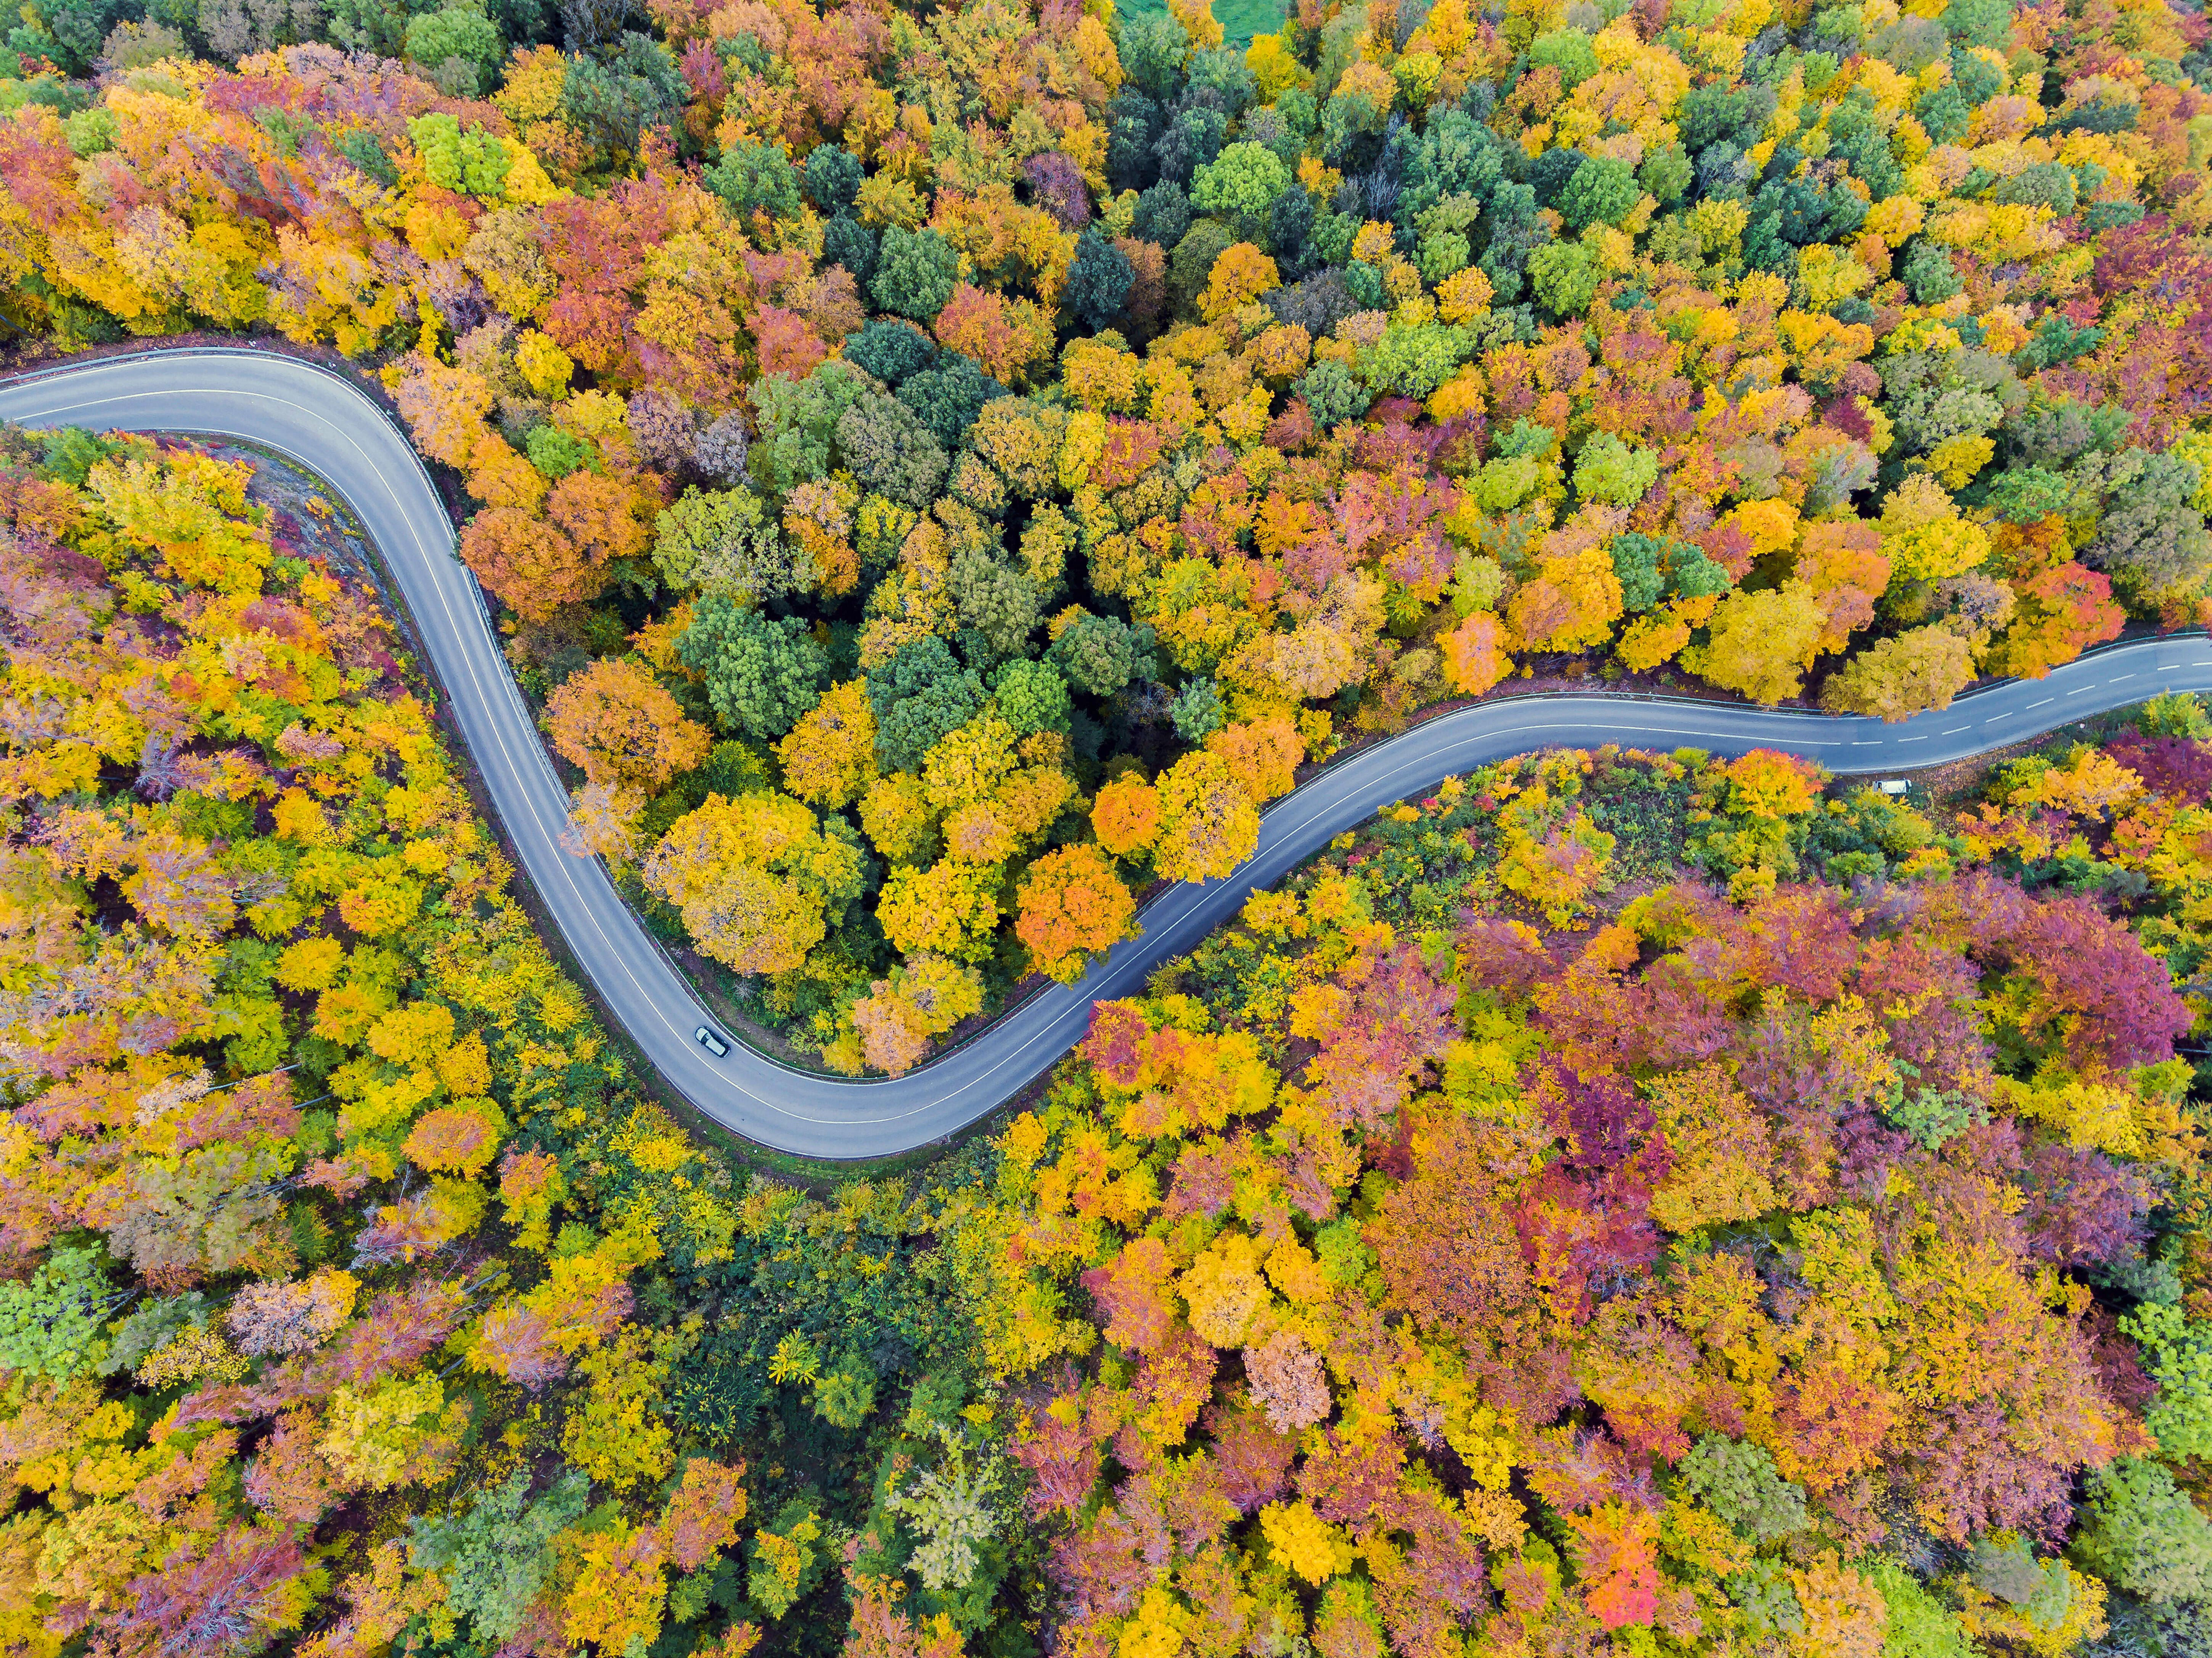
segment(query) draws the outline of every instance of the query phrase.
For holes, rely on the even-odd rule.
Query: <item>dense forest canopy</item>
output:
[[[907,1176],[848,1177],[817,1196],[701,1148],[647,1097],[526,922],[329,507],[205,450],[76,433],[0,439],[0,593],[9,627],[4,1043],[11,1108],[0,1137],[0,1637],[33,1658],[568,1655],[1324,1654],[1328,1657],[2196,1654],[2212,1627],[2212,1321],[2203,1076],[2189,1060],[2212,943],[2212,720],[2192,698],[2162,698],[2100,741],[2046,744],[1940,803],[1842,786],[1790,756],[1553,751],[1449,780],[1348,835],[1131,1001],[1100,1005],[1082,1048],[1004,1129]]]
[[[0,1637],[27,1658],[312,1658],[978,1655],[1293,1654],[1437,1658],[2197,1654],[2212,1637],[2212,1285],[2200,1023],[2212,932],[2212,720],[2193,698],[2164,697],[2100,740],[2049,743],[1938,802],[1844,786],[1791,756],[1553,751],[1449,780],[1350,834],[1132,1000],[1099,1005],[1082,1048],[1003,1127],[909,1174],[823,1178],[813,1193],[700,1145],[648,1097],[529,926],[329,504],[224,452],[71,432],[0,435],[0,594],[8,630],[0,1204]]]
[[[994,1421],[975,1332],[1000,1277],[985,1157],[956,1156],[912,1185],[850,1183],[826,1205],[701,1150],[635,1080],[525,916],[368,587],[347,572],[328,503],[267,500],[246,463],[145,441],[0,433],[0,592],[8,632],[0,1020],[9,1109],[0,1135],[0,1647],[28,1658],[99,1652],[241,1658],[276,1643],[312,1658],[372,1658],[388,1650],[744,1654],[768,1630],[783,1651],[836,1650],[845,1624],[842,1548],[870,1522],[911,1552],[933,1537],[925,1487]]]
[[[2195,1017],[2170,981],[2201,963],[2208,726],[2199,706],[2176,698],[2104,747],[2069,743],[1996,768],[1962,811],[1927,811],[1783,756],[1555,751],[1452,779],[1351,835],[1132,1001],[1101,1004],[1077,1059],[999,1143],[1030,1288],[1007,1336],[1040,1406],[1013,1451],[1035,1478],[1028,1510],[1060,1531],[1048,1562],[1064,1654],[1281,1652],[1382,1655],[1730,1652],[1906,1657],[2203,1651],[2205,1299],[2201,1078],[2173,1048]]]
[[[33,0],[0,90],[0,260],[18,324],[64,346],[213,327],[331,345],[381,374],[424,452],[465,483],[465,556],[508,612],[509,652],[575,782],[576,842],[611,859],[653,922],[732,974],[752,1017],[836,1068],[899,1071],[1032,971],[1070,980],[1126,932],[1146,885],[1225,872],[1301,763],[1521,674],[1638,676],[1895,716],[1943,703],[1978,673],[2040,673],[2125,625],[2198,620],[2212,573],[2207,392],[2204,22],[2174,4],[1858,3],[1310,4],[1241,46],[1200,5],[686,3],[335,4]]]
[[[746,1655],[1329,1658],[2195,1658],[2212,1643],[2212,1285],[2202,1023],[2212,1006],[2212,720],[2179,697],[1897,799],[1784,756],[1554,751],[1449,780],[1352,832],[1093,1026],[1045,1087],[968,1145],[904,1171],[769,1170],[672,1118],[532,930],[343,514],[286,469],[224,449],[93,433],[0,434],[0,1645],[23,1658],[742,1658]],[[1235,40],[1200,6],[574,0],[29,0],[0,53],[0,309],[35,350],[213,331],[334,349],[377,379],[467,509],[459,537],[574,786],[575,848],[605,857],[651,922],[737,976],[751,1016],[835,1067],[899,1072],[1033,973],[1077,979],[1154,884],[1225,873],[1305,763],[1516,679],[1662,684],[1902,717],[1990,672],[2037,674],[2122,631],[2207,617],[2212,78],[2203,17],[2171,0],[1305,4]]]

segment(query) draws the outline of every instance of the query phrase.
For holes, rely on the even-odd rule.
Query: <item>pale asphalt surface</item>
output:
[[[609,1009],[672,1086],[709,1116],[744,1137],[788,1152],[843,1160],[895,1154],[951,1134],[1017,1092],[1083,1036],[1091,1001],[1135,993],[1155,963],[1184,951],[1334,835],[1443,778],[1518,752],[1551,745],[1692,746],[1724,755],[1763,746],[1804,754],[1838,773],[1891,774],[1942,764],[2168,689],[2212,690],[2212,641],[2191,635],[2110,648],[2032,682],[2008,682],[1962,698],[1949,709],[1899,723],[1719,704],[1577,695],[1495,700],[1437,718],[1345,759],[1265,812],[1256,853],[1229,879],[1175,887],[1144,910],[1142,937],[1121,944],[1077,987],[1053,987],[962,1047],[896,1080],[848,1081],[793,1070],[736,1042],[725,1059],[708,1054],[692,1033],[712,1019],[641,928],[599,863],[561,850],[568,800],[496,643],[477,584],[458,558],[451,524],[419,459],[392,419],[354,386],[296,359],[258,351],[208,349],[108,358],[0,384],[0,417],[26,425],[197,433],[244,439],[296,459],[342,495],[374,539],[403,595],[521,865]]]

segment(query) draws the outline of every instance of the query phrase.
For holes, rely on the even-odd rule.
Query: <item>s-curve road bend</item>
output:
[[[2185,635],[2100,651],[2037,682],[2004,682],[1902,724],[1729,705],[1581,695],[1499,699],[1436,718],[1334,765],[1265,813],[1256,853],[1230,878],[1174,888],[1144,910],[1142,936],[1118,946],[1077,987],[1053,987],[963,1046],[896,1080],[847,1081],[793,1070],[737,1042],[718,1057],[694,1039],[701,1024],[714,1024],[624,904],[600,865],[561,849],[568,801],[497,645],[477,586],[458,558],[452,528],[427,473],[392,420],[349,382],[294,358],[245,349],[163,351],[90,361],[0,383],[0,417],[29,426],[216,434],[249,440],[299,460],[343,496],[374,539],[404,598],[520,863],[605,1003],[674,1090],[733,1132],[784,1151],[842,1160],[889,1155],[921,1145],[964,1127],[1018,1090],[1082,1036],[1091,1000],[1131,993],[1158,961],[1182,952],[1333,835],[1446,776],[1524,750],[1553,745],[1692,746],[1726,755],[1763,747],[1796,751],[1842,774],[1895,773],[1939,765],[2170,689],[2212,690],[2212,640]]]

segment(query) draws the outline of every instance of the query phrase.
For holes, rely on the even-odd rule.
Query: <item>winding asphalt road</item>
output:
[[[2187,635],[2109,648],[2032,682],[2004,682],[1903,724],[1730,705],[1582,695],[1500,699],[1439,717],[1343,760],[1266,812],[1255,854],[1229,879],[1176,887],[1143,911],[1143,935],[1118,946],[1077,987],[1054,987],[963,1046],[897,1080],[848,1081],[795,1071],[738,1043],[717,1060],[693,1040],[708,1017],[616,891],[600,864],[562,851],[568,800],[498,647],[478,586],[458,558],[452,525],[424,468],[392,418],[351,383],[291,357],[244,349],[167,351],[94,361],[0,384],[0,417],[27,426],[186,432],[245,439],[296,459],[343,496],[374,541],[402,592],[520,861],[606,1005],[672,1086],[707,1114],[743,1136],[788,1152],[841,1160],[878,1157],[915,1148],[962,1128],[1021,1089],[1083,1035],[1091,1000],[1132,993],[1158,962],[1190,950],[1257,889],[1274,882],[1333,835],[1443,778],[1521,751],[1553,745],[1693,746],[1725,755],[1763,746],[1804,754],[1838,773],[1891,774],[1942,764],[2170,689],[2212,690],[2212,640]]]

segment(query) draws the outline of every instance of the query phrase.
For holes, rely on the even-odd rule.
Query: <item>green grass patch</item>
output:
[[[1214,0],[1212,13],[1224,29],[1225,45],[1242,48],[1258,35],[1280,33],[1287,15],[1281,0]],[[1164,0],[1117,0],[1116,11],[1124,18],[1149,15],[1166,15],[1169,9]]]

